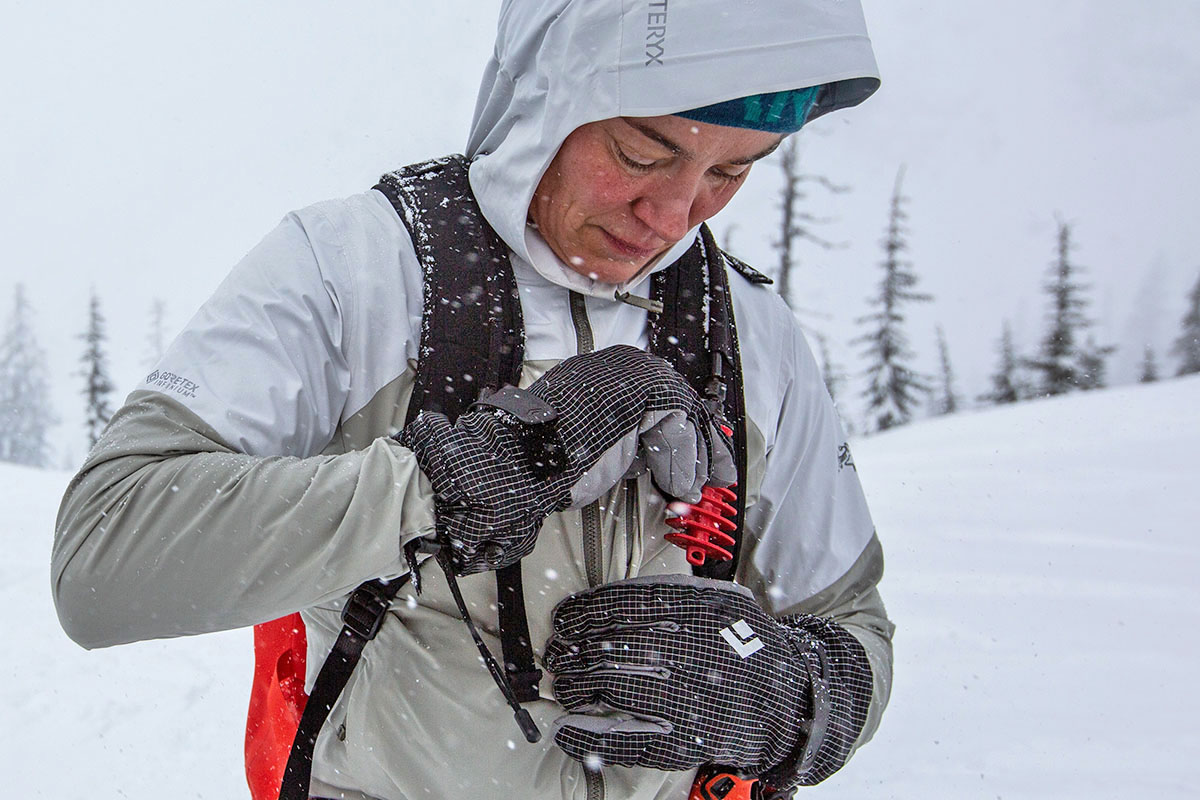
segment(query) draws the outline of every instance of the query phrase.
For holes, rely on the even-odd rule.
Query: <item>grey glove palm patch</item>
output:
[[[423,412],[396,438],[413,451],[436,493],[438,536],[451,546],[456,570],[463,574],[501,568],[531,552],[542,521],[548,514],[598,498],[626,474],[641,448],[657,484],[681,489],[681,496],[699,499],[700,487],[710,480],[727,485],[734,477],[731,443],[716,427],[696,393],[666,361],[631,346],[616,346],[563,360],[523,392],[555,412],[553,447],[529,446],[530,428],[537,428],[539,438],[547,435],[541,424],[532,426],[501,408],[476,408],[460,416],[453,426],[443,414]],[[549,450],[555,454],[555,469],[547,469],[544,456]]]

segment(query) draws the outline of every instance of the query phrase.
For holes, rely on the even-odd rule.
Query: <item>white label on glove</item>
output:
[[[720,630],[720,634],[733,648],[743,660],[762,648],[764,644],[750,627],[742,618],[731,625]]]

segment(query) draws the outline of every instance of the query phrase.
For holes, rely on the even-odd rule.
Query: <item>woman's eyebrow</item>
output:
[[[674,155],[688,161],[694,160],[694,155],[685,148],[652,127],[635,119],[625,118],[624,121],[644,135],[667,149]],[[785,137],[781,136],[777,141],[760,152],[745,158],[729,161],[733,165],[747,165],[771,155],[779,146]]]
[[[688,160],[693,160],[694,156],[688,151],[680,145],[650,126],[633,119],[626,118],[625,122],[640,132],[645,136],[653,140],[672,152],[672,154]]]
[[[780,145],[785,137],[781,136],[776,142],[758,153],[744,159],[735,160],[729,163],[736,165],[747,165],[762,159],[772,154]]]

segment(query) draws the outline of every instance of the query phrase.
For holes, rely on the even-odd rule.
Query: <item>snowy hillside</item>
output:
[[[4,713],[5,742],[0,751],[0,770],[15,796],[61,800],[84,798],[249,798],[240,770],[241,738],[252,660],[250,631],[138,644],[87,653],[70,641],[59,628],[49,591],[49,555],[57,505],[70,476],[0,464],[0,504],[5,509],[6,525],[0,571],[0,624],[9,654],[0,666],[0,706]]]
[[[1200,657],[1200,545],[1195,538],[1200,506],[1200,377],[972,413],[921,424],[856,443],[855,453],[888,557],[885,598],[898,627],[896,681],[892,705],[879,734],[843,774],[800,796],[848,798],[1193,798],[1191,762],[1200,751],[1200,698],[1192,674]],[[8,732],[0,763],[11,796],[25,798],[246,798],[240,771],[241,725],[251,664],[247,632],[86,652],[69,642],[57,627],[48,591],[48,556],[54,513],[67,476],[0,466],[0,493],[8,521],[0,570],[0,618],[10,654],[1,669],[0,696]]]

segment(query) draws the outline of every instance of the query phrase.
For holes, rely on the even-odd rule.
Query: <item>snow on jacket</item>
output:
[[[422,314],[422,276],[410,238],[387,199],[373,191],[291,213],[237,266],[117,414],[68,489],[59,516],[52,565],[53,590],[63,627],[81,645],[92,647],[235,628],[302,611],[309,631],[309,685],[340,627],[340,609],[348,593],[365,580],[405,573],[402,544],[433,532],[433,493],[411,454],[388,437],[403,424],[413,379]],[[567,133],[585,122],[623,114],[668,113],[745,94],[875,75],[856,3],[782,1],[746,3],[708,1],[671,4],[529,3],[505,4],[495,60],[488,68],[471,137],[472,183],[487,218],[510,246],[527,331],[523,385],[578,349],[577,326],[586,325],[597,348],[620,343],[646,346],[646,310],[612,300],[615,287],[579,282],[525,229],[524,210],[542,172]],[[876,690],[860,744],[872,735],[888,696],[891,672],[890,626],[876,590],[883,559],[840,425],[803,336],[777,294],[730,276],[746,386],[750,467],[746,541],[739,577],[773,614],[801,611],[832,617],[863,642],[871,661]],[[583,769],[545,738],[537,746],[521,742],[508,709],[478,658],[437,569],[421,569],[426,589],[419,599],[401,593],[322,732],[315,754],[313,794],[362,800],[503,796],[583,798]],[[539,656],[555,603],[595,581],[691,571],[682,550],[664,541],[664,502],[644,475],[633,488],[618,487],[601,500],[598,575],[588,575],[580,510],[549,517],[523,570],[531,636]],[[609,767],[603,771],[609,798],[686,798],[692,774]],[[487,573],[463,579],[464,594],[495,652],[495,581]],[[530,711],[544,731],[561,712],[546,678]],[[647,24],[668,12],[661,64],[646,63]],[[571,317],[570,290],[586,293],[586,315]],[[645,297],[645,280],[624,288]]]

